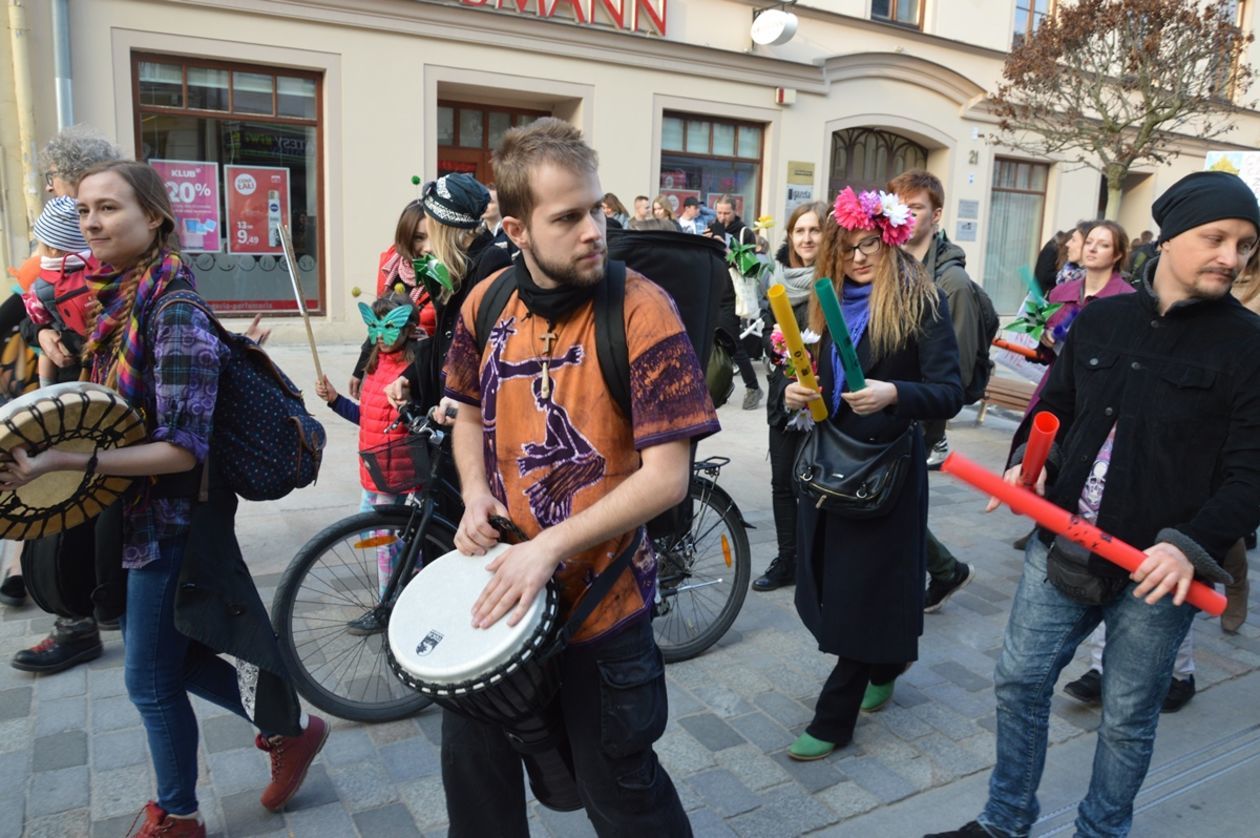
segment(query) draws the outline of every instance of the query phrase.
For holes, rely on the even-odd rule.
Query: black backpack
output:
[[[990,358],[991,345],[999,330],[1000,324],[999,318],[991,299],[985,290],[977,283],[971,280],[970,285],[980,311],[977,327],[979,331],[977,349],[971,382],[964,390],[964,404],[971,404],[980,400],[983,396],[989,382],[994,365]]]
[[[729,283],[724,261],[724,247],[712,239],[678,232],[654,230],[634,231],[610,230],[609,235],[609,261],[605,281],[598,285],[594,301],[596,352],[602,375],[613,399],[626,417],[630,417],[629,361],[624,322],[624,298],[627,266],[634,269],[664,289],[673,299],[702,369],[706,368],[712,348],[721,290]],[[476,344],[479,352],[483,351],[487,336],[517,287],[515,263],[493,279],[478,308],[476,316]]]

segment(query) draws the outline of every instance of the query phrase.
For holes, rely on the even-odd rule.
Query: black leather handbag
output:
[[[797,455],[794,472],[800,491],[820,509],[837,516],[858,519],[879,517],[889,512],[910,469],[916,423],[911,423],[904,432],[891,442],[883,443],[863,442],[843,432],[830,422],[816,423],[807,434]]]

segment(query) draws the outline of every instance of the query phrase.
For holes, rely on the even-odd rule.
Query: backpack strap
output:
[[[624,319],[624,308],[626,277],[626,266],[624,262],[608,260],[605,280],[597,286],[594,303],[596,352],[602,375],[609,392],[627,420],[632,420],[630,385],[629,352]]]
[[[489,334],[518,285],[515,273],[516,267],[514,263],[494,277],[478,307],[475,319],[475,342],[480,356],[483,352],[488,340]]]

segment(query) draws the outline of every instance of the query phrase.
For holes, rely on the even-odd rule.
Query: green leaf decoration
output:
[[[727,262],[734,267],[745,277],[756,277],[761,273],[762,264],[756,256],[756,244],[732,244],[727,255]]]
[[[1045,330],[1047,322],[1063,305],[1062,303],[1049,303],[1044,300],[1040,302],[1031,300],[1026,303],[1024,314],[1010,323],[1005,329],[1012,332],[1027,334],[1039,341]]]

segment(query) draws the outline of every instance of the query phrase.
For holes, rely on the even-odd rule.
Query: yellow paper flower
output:
[[[754,229],[764,230],[773,227],[775,222],[772,216],[764,215],[757,218],[754,225]]]

